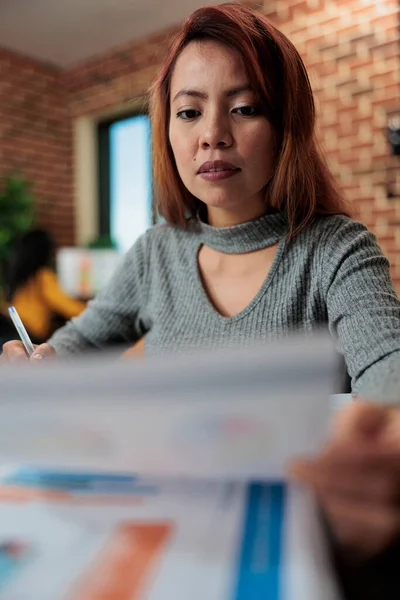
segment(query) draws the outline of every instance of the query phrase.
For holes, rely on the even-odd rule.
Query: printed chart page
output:
[[[331,413],[329,395],[336,392],[337,356],[329,338],[298,337],[268,345],[147,360],[136,364],[111,356],[53,363],[47,368],[3,368],[0,395],[0,600],[278,600],[340,600],[326,557],[324,540],[313,502],[299,490],[287,488],[284,482],[291,459],[317,452],[327,435]]]
[[[297,490],[291,490],[281,483],[233,483],[223,482],[155,480],[129,476],[77,474],[20,469],[3,477],[0,493],[0,596],[2,600],[202,600],[330,600],[339,599],[310,500]]]

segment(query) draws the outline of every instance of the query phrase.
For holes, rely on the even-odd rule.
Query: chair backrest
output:
[[[11,320],[5,315],[0,312],[0,352],[1,354],[1,349],[4,343],[8,341],[19,339],[18,335],[14,326]]]

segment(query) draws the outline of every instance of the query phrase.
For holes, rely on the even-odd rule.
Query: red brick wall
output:
[[[21,56],[0,49],[0,178],[17,171],[33,184],[33,191],[37,206],[37,217],[39,224],[50,228],[60,244],[72,243],[74,239],[74,223],[72,181],[72,151],[71,126],[62,72],[55,68]]]
[[[400,198],[387,199],[386,182],[393,179],[400,194],[400,160],[391,156],[385,130],[388,119],[392,113],[400,114],[400,46],[399,41],[400,3],[396,0],[279,0],[275,2],[265,1],[265,12],[294,43],[304,58],[308,68],[316,97],[319,116],[319,137],[332,169],[351,204],[354,217],[362,221],[376,233],[383,249],[390,260],[395,284],[400,290]]]
[[[70,107],[72,115],[76,117],[106,111],[122,105],[129,111],[132,102],[141,97],[145,97],[149,86],[167,50],[170,36],[175,30],[170,30],[158,33],[138,43],[124,45],[112,52],[95,58],[67,72],[65,76],[65,82],[69,92]]]

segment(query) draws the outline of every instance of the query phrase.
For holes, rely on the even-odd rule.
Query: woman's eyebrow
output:
[[[207,100],[209,96],[208,94],[200,90],[189,88],[183,88],[173,97],[173,102],[177,100],[178,98],[186,96]],[[225,92],[226,97],[230,98],[240,94],[244,92],[253,91],[251,86],[248,84],[244,84],[230,89]]]

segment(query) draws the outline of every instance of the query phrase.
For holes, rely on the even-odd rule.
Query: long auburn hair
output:
[[[246,66],[250,84],[257,97],[263,112],[271,124],[276,138],[276,152],[274,169],[266,190],[266,211],[280,211],[285,214],[289,225],[289,237],[293,237],[308,225],[316,215],[347,214],[343,198],[318,146],[315,133],[315,105],[312,90],[305,66],[297,50],[284,34],[274,27],[266,17],[254,9],[239,4],[230,3],[201,8],[192,13],[185,22],[181,30],[172,41],[169,52],[150,90],[150,112],[152,123],[152,142],[154,189],[158,211],[169,223],[185,227],[188,215],[195,215],[199,208],[199,200],[188,191],[180,179],[169,139],[170,99],[171,78],[177,59],[184,48],[193,41],[212,40],[223,44],[237,52]]]

